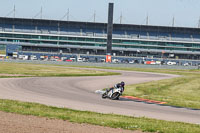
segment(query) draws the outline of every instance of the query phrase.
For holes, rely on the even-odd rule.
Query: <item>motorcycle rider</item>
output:
[[[126,83],[122,81],[121,83],[118,83],[115,85],[114,86],[113,88],[112,86],[109,90],[106,91],[109,92],[111,90],[113,90],[115,86],[116,88],[120,88],[121,87],[122,88],[122,92],[123,92],[125,88],[124,89],[125,84]]]
[[[122,81],[120,84],[121,86],[120,87],[122,88],[122,92],[123,92],[125,88],[124,89],[125,84],[126,83]]]

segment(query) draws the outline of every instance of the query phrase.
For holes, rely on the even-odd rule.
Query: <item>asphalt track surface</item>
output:
[[[162,74],[148,73],[142,72],[106,70],[106,71],[110,71],[119,72],[123,75],[111,76],[106,76],[84,77],[50,77],[18,78],[10,78],[0,79],[0,99],[10,99],[30,102],[34,102],[54,106],[61,107],[65,107],[73,109],[91,111],[103,113],[111,113],[131,116],[142,117],[154,118],[164,120],[172,121],[176,121],[199,124],[200,122],[200,110],[195,110],[183,108],[179,108],[168,106],[163,106],[155,104],[149,104],[142,102],[138,102],[126,99],[115,100],[103,99],[102,100],[101,95],[95,93],[95,91],[100,89],[109,87],[122,80],[128,84],[133,84],[147,82],[155,80],[167,79],[170,78],[177,77],[176,75]]]

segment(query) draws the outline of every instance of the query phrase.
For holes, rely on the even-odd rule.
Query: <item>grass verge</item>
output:
[[[119,115],[109,114],[104,114],[92,112],[84,111],[79,111],[65,108],[61,108],[53,107],[35,103],[31,103],[15,101],[11,100],[4,100],[0,99],[0,109],[1,111],[14,113],[25,115],[32,115],[41,117],[45,117],[58,119],[67,120],[71,122],[82,123],[86,123],[95,125],[106,126],[114,128],[119,128],[131,130],[141,130],[147,132],[171,133],[199,133],[200,131],[200,125],[191,124],[178,122],[171,122],[165,121],[146,118],[138,118]]]
[[[102,76],[115,75],[119,75],[119,73],[108,72],[102,71],[89,70],[85,70],[73,68],[60,67],[55,65],[48,65],[42,64],[44,65],[38,64],[20,63],[13,63],[1,62],[0,65],[0,78],[13,77],[31,77],[29,76],[35,77],[33,76],[42,77],[60,77],[79,76]],[[23,76],[8,76],[4,74],[19,74]]]
[[[146,99],[155,100],[165,102],[167,102],[168,105],[181,107],[197,109],[200,109],[200,71],[198,70],[186,70],[182,71],[178,70],[172,70],[174,71],[169,70],[167,71],[165,70],[161,72],[181,75],[181,77],[156,81],[152,81],[147,83],[138,84],[126,86],[126,89],[124,95],[139,97]],[[162,70],[156,70],[157,72]]]

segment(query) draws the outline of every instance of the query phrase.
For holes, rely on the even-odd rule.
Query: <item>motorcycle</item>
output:
[[[118,100],[120,96],[121,95],[122,95],[123,90],[120,86],[118,89],[115,85],[115,87],[112,87],[114,88],[109,90],[107,89],[105,93],[102,94],[102,98],[105,98],[103,99],[108,98],[109,98],[113,100]]]

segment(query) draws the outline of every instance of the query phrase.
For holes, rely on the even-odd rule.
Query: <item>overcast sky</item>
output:
[[[197,27],[200,15],[200,0],[0,0],[0,16],[3,17],[13,10],[14,4],[16,8],[16,17],[25,18],[32,18],[39,13],[42,6],[43,12],[43,19],[56,19],[58,20],[62,18],[69,8],[70,12],[70,20],[79,21],[93,21],[93,15],[96,11],[96,21],[101,22],[107,22],[107,17],[108,5],[109,1],[114,3],[114,22],[119,24],[120,20],[120,16],[122,12],[122,23],[127,24],[145,24],[147,15],[148,15],[149,19],[149,25],[155,25],[172,26],[173,15],[175,19],[175,26],[188,27]],[[7,17],[12,17],[13,15],[11,14]],[[38,15],[36,18],[40,18]]]

